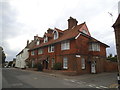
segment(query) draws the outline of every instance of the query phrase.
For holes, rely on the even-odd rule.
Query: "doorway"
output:
[[[48,62],[49,61],[45,60],[43,62],[43,69],[48,69]]]

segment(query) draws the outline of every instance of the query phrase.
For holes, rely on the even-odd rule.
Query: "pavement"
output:
[[[15,87],[13,88],[18,88],[22,86],[22,88],[96,88],[100,89],[111,88],[117,88],[117,73],[115,72],[108,73],[92,74],[87,74],[76,76],[68,76],[60,74],[48,73],[36,71],[24,70],[13,68],[7,68],[9,69],[4,69],[3,72],[3,88],[11,88]]]

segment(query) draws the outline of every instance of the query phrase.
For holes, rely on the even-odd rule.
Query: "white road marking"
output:
[[[39,79],[35,77],[34,79],[36,80]]]
[[[103,86],[99,86],[103,88],[109,88],[104,86]]]
[[[72,82],[76,82],[74,80],[70,80]]]
[[[101,87],[97,87],[95,88],[99,88]]]
[[[94,87],[93,85],[89,85],[87,86]]]

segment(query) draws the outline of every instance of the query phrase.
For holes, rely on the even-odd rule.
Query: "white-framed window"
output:
[[[67,57],[63,57],[63,67],[64,69],[68,69],[68,58]]]
[[[52,61],[51,65],[52,69],[55,63],[55,59],[53,57],[52,60]]]
[[[82,32],[86,34],[88,34],[87,30],[84,30],[83,28]]]
[[[98,43],[93,43],[89,44],[89,51],[100,51],[100,44]]]
[[[44,43],[48,42],[48,37],[46,35],[44,38]]]
[[[38,41],[37,39],[36,45],[39,45],[40,43],[39,39]]]
[[[54,52],[54,45],[50,45],[48,48],[48,52]]]
[[[58,38],[58,32],[56,31],[54,31],[54,40]]]
[[[84,69],[85,69],[85,58],[81,58],[81,68]]]
[[[43,54],[43,49],[38,49],[38,54]]]
[[[67,39],[67,41],[63,41],[61,44],[61,50],[66,50],[70,49],[70,43]]]
[[[35,53],[34,51],[31,51],[31,54],[32,56],[36,54]]]

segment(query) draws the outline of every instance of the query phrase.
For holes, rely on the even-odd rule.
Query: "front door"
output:
[[[96,63],[94,62],[92,63],[91,64],[91,73],[96,73]]]

